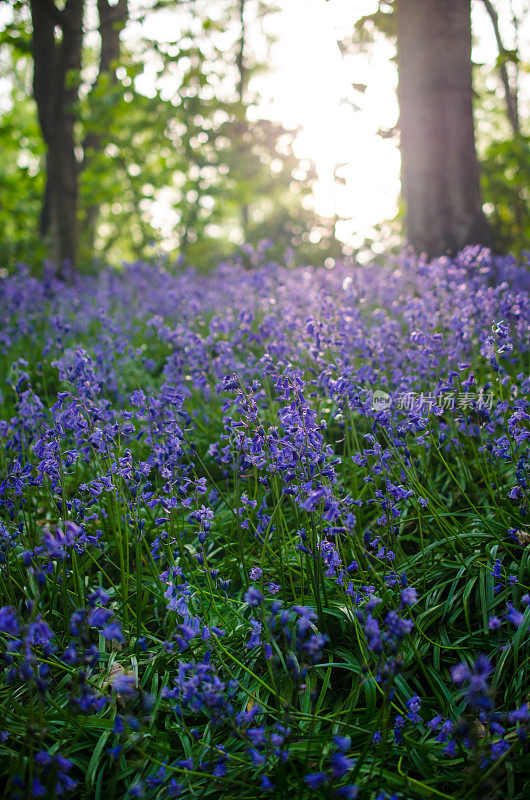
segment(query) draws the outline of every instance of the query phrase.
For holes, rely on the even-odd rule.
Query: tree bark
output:
[[[111,66],[118,61],[120,54],[120,32],[128,19],[128,0],[120,0],[112,7],[107,0],[98,0],[99,29],[100,39],[100,55],[97,76],[94,87],[102,75],[108,74],[112,85],[117,84],[116,71]],[[99,213],[99,206],[93,205],[85,209],[83,221],[83,240],[86,246],[92,249],[94,241]],[[90,160],[91,153],[98,152],[102,146],[102,138],[99,133],[89,132],[83,142],[83,154],[82,169],[86,167]]]
[[[111,70],[112,64],[119,59],[120,51],[120,32],[128,18],[128,5],[127,0],[120,0],[112,7],[107,0],[98,0],[97,4],[99,17],[100,53],[97,78],[93,86],[95,86],[102,75],[108,74],[112,83],[116,84],[116,72]],[[84,154],[83,165],[87,157],[87,153],[90,149],[97,150],[101,144],[101,138],[98,134],[90,132],[83,141]]]
[[[41,232],[49,241],[50,255],[60,274],[66,262],[76,265],[78,229],[77,219],[79,166],[76,157],[74,132],[75,114],[73,107],[78,98],[79,78],[82,51],[84,0],[67,0],[63,10],[58,9],[52,0],[31,0],[33,31],[32,43],[34,66],[34,94],[37,105],[39,121],[47,149],[46,161],[47,177],[41,217]],[[58,25],[61,31],[60,38],[56,37],[55,30]]]
[[[490,232],[482,209],[479,182],[479,168],[475,148],[472,103],[470,0],[399,0],[397,7],[399,91],[402,169],[402,192],[406,207],[406,225],[408,240],[415,250],[433,256],[448,252],[453,253],[468,244],[490,244]]]
[[[246,39],[245,10],[246,4],[246,0],[239,0],[239,19],[240,31],[239,46],[236,55],[236,65],[238,73],[238,78],[237,91],[238,99],[242,107],[245,101],[247,78],[247,71],[245,61]],[[241,224],[244,242],[246,241],[249,221],[249,207],[247,203],[242,203],[241,212]],[[242,136],[246,125],[242,123],[239,130]]]

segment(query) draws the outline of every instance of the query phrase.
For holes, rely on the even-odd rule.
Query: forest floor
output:
[[[145,798],[362,798],[522,799],[530,795],[529,723],[530,530],[528,520],[530,273],[512,259],[469,248],[455,258],[424,262],[406,254],[384,267],[296,268],[262,262],[252,271],[230,263],[206,275],[141,263],[63,284],[51,278],[35,279],[22,270],[0,280],[2,405],[0,415],[0,774],[6,797]]]

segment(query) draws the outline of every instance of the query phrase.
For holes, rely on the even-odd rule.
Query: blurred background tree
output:
[[[473,63],[473,105],[475,125],[475,141],[479,161],[483,209],[491,232],[493,245],[501,252],[513,251],[517,254],[530,248],[530,118],[526,109],[520,109],[520,78],[529,72],[529,64],[523,60],[520,50],[519,31],[527,23],[530,8],[526,2],[515,3],[510,0],[473,0],[472,6],[475,12],[482,12],[491,25],[497,48],[497,57],[493,66],[483,63]],[[373,48],[381,37],[397,43],[399,0],[378,0],[376,9],[373,13],[359,17],[353,27],[352,34],[338,42],[343,55]],[[380,131],[380,135],[399,137],[399,123],[396,119],[396,125],[388,131]],[[406,7],[426,7],[422,0],[407,0]],[[406,212],[404,204],[399,211],[399,221],[403,222]],[[448,9],[439,2],[440,9],[445,14]],[[387,236],[388,226],[381,226]],[[432,23],[432,31],[436,32],[437,26]],[[499,9],[503,12],[501,25]]]
[[[337,211],[328,219],[313,211],[313,193],[317,176],[314,163],[296,156],[297,129],[265,115],[257,88],[270,66],[271,38],[267,33],[278,11],[269,0],[89,0],[8,0],[2,7],[0,42],[0,180],[4,188],[0,214],[0,257],[7,266],[20,259],[38,267],[44,258],[70,256],[56,241],[60,221],[67,233],[76,228],[73,243],[76,263],[86,269],[105,261],[118,265],[124,260],[159,256],[162,250],[205,269],[238,249],[244,259],[250,258],[243,245],[268,240],[270,256],[276,257],[292,246],[297,260],[319,263],[344,251],[336,234],[341,218]],[[529,199],[530,154],[528,116],[519,99],[520,80],[528,68],[521,59],[518,29],[525,21],[525,3],[514,2],[515,12],[507,12],[508,0],[473,0],[494,32],[498,58],[495,64],[475,64],[473,76],[476,146],[480,163],[483,206],[498,249],[519,252],[530,244]],[[71,128],[70,157],[76,182],[73,202],[63,204],[64,213],[50,214],[50,137],[47,145],[32,96],[34,41],[31,8],[51,17],[54,53],[60,53],[64,35],[60,23],[75,6],[82,36],[79,67],[64,71],[62,84],[68,95],[62,112]],[[376,12],[358,19],[352,6],[352,35],[337,42],[344,55],[396,38],[396,2],[375,0]],[[360,250],[372,249],[372,255],[402,241],[403,209],[395,220],[382,220],[379,241],[366,240]],[[366,85],[354,82],[347,102],[355,110]],[[399,137],[397,125],[379,132],[385,138]],[[339,163],[333,175],[338,187],[344,180]],[[50,47],[50,23],[46,29]]]
[[[520,51],[519,30],[527,21],[530,11],[530,5],[524,3],[517,13],[511,3],[509,42],[503,38],[498,14],[494,3],[489,0],[480,0],[492,24],[498,51],[495,67],[489,69],[483,64],[476,64],[475,79],[477,89],[475,115],[478,121],[478,144],[482,170],[483,191],[486,209],[497,247],[501,251],[514,250],[518,252],[530,248],[530,125],[528,115],[520,111],[520,90],[521,76],[530,71],[529,62],[524,62]]]
[[[276,255],[293,245],[302,254],[308,248],[308,231],[318,227],[321,255],[340,254],[340,244],[334,239],[332,222],[318,217],[307,202],[316,176],[312,163],[297,159],[292,149],[296,131],[255,114],[258,98],[252,84],[253,76],[266,68],[249,43],[249,29],[255,42],[261,34],[266,54],[270,43],[262,30],[264,20],[276,11],[271,3],[221,0],[213,5],[209,0],[162,0],[146,4],[87,0],[61,3],[50,0],[11,1],[11,18],[2,31],[2,68],[9,81],[9,102],[2,116],[1,150],[18,156],[19,163],[32,162],[31,176],[27,167],[13,167],[13,158],[0,162],[0,179],[12,181],[14,199],[5,206],[6,215],[22,204],[27,218],[14,239],[4,227],[6,242],[0,245],[8,254],[16,250],[24,260],[39,261],[45,251],[57,263],[66,258],[86,268],[100,260],[115,262],[158,254],[162,242],[198,267],[207,267],[244,243],[257,245],[264,237],[271,240]],[[80,69],[61,67],[74,4],[76,26],[82,18]],[[38,136],[37,113],[31,98],[31,76],[34,66],[41,132]],[[55,51],[54,71],[42,46]],[[23,118],[31,130],[31,137],[19,129]],[[53,124],[44,116],[51,101]],[[53,79],[58,84],[49,100]]]
[[[405,224],[407,240],[417,252],[425,252],[431,257],[447,252],[454,254],[468,244],[491,245],[491,233],[482,208],[479,173],[474,134],[471,50],[471,0],[399,0],[396,9],[400,146],[402,194],[405,205]]]

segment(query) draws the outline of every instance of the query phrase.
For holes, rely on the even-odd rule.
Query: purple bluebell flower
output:
[[[324,772],[317,772],[315,773],[310,773],[305,775],[304,779],[308,786],[311,790],[316,791],[327,783],[328,779]]]

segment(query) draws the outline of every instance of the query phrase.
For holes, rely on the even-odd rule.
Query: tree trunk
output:
[[[118,0],[115,5],[110,5],[108,0],[98,0],[97,4],[99,17],[100,53],[98,72],[94,87],[102,75],[108,74],[112,86],[117,83],[116,73],[113,64],[118,61],[120,54],[120,32],[128,19],[128,0]],[[89,250],[93,248],[99,214],[99,206],[92,205],[85,209],[82,222],[83,234],[83,243]],[[89,132],[83,142],[83,154],[82,169],[87,166],[93,153],[101,150],[102,144],[102,138],[99,133]]]
[[[481,205],[478,162],[475,149],[472,102],[470,0],[399,0],[397,7],[399,90],[402,167],[402,192],[406,206],[406,225],[408,240],[415,250],[433,256],[448,252],[453,253],[468,244],[490,244],[490,233]]]
[[[241,113],[246,115],[244,108],[244,104],[246,95],[247,77],[247,71],[245,61],[246,39],[245,10],[246,4],[246,0],[239,0],[239,17],[240,33],[239,46],[236,55],[236,65],[238,73],[237,95],[241,106]],[[247,203],[243,202],[241,208],[241,223],[243,239],[246,243],[249,221],[249,207]],[[246,126],[243,120],[239,127],[239,134],[243,136]]]
[[[47,148],[46,161],[47,178],[41,218],[41,231],[49,243],[50,255],[60,275],[66,262],[75,265],[77,256],[78,225],[77,220],[79,166],[76,158],[74,130],[75,114],[72,107],[78,98],[79,76],[82,49],[84,0],[67,0],[63,10],[58,9],[52,0],[31,0],[31,8],[33,28],[34,94],[37,105],[39,121]],[[60,38],[56,38],[55,31],[57,25],[62,32]]]

